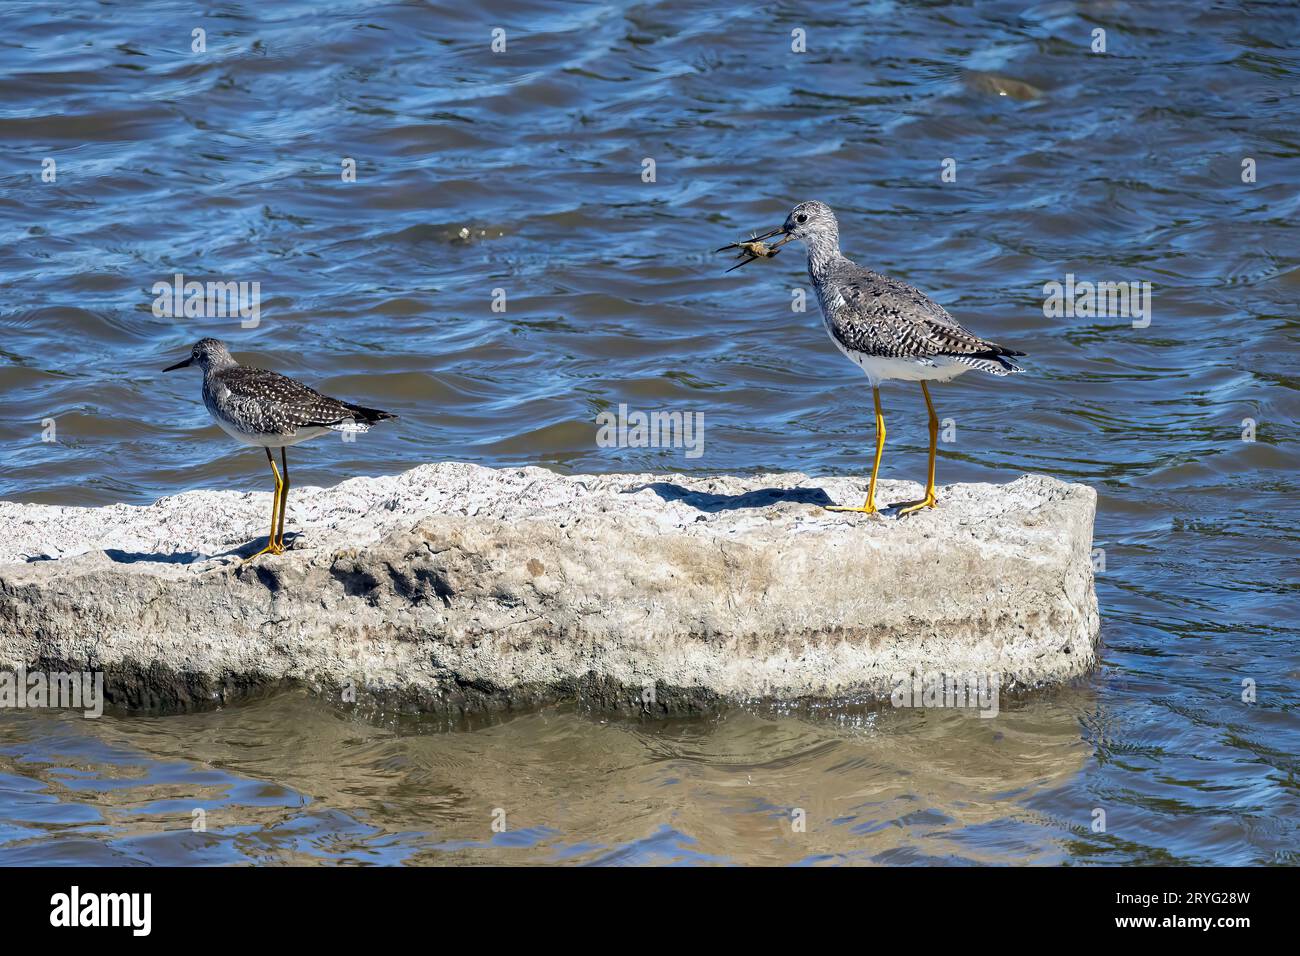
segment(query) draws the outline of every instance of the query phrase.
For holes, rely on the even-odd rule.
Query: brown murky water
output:
[[[736,711],[715,718],[673,722],[608,721],[559,707],[451,733],[408,718],[393,723],[354,719],[294,692],[208,714],[51,720],[47,715],[0,724],[0,785],[25,825],[0,828],[7,863],[47,861],[190,863],[271,862],[308,863],[793,863],[1060,862],[1077,838],[1086,853],[1087,798],[1070,788],[1093,754],[1079,734],[1076,711],[1089,705],[1087,691],[1070,691],[992,720],[961,713],[883,711],[816,719],[776,718]],[[40,755],[28,753],[29,733],[43,736]],[[203,810],[205,831],[194,833],[195,810]]]
[[[1028,373],[1009,381],[967,377],[934,393],[956,434],[941,447],[940,481],[1005,480],[1030,470],[1097,487],[1104,664],[1084,685],[1013,706],[991,721],[957,713],[791,716],[743,713],[671,724],[610,723],[564,708],[466,730],[364,721],[293,693],[202,714],[155,717],[0,713],[0,862],[483,861],[1295,863],[1300,839],[1296,536],[1298,99],[1300,11],[1290,4],[1080,2],[793,4],[767,12],[679,3],[605,5],[508,0],[482,8],[439,4],[111,5],[14,6],[0,48],[0,449],[0,497],[70,504],[143,501],[191,487],[265,488],[264,464],[207,421],[193,375],[159,373],[202,334],[224,337],[238,355],[402,417],[354,443],[321,439],[294,452],[296,480],[317,485],[443,458],[585,470],[864,472],[869,400],[862,377],[829,346],[815,313],[790,310],[806,278],[794,251],[726,276],[716,246],[779,222],[793,201],[818,197],[838,209],[847,253],[924,288],[976,331],[1028,351]],[[704,414],[705,451],[598,447],[594,417],[616,406]],[[155,316],[153,283],[186,277],[261,283],[259,321]],[[1044,316],[1044,283],[1086,280],[1153,283],[1149,327],[1120,316]],[[924,475],[924,407],[914,387],[886,387],[887,477]],[[193,809],[207,809],[207,833],[189,831]],[[194,28],[207,28],[207,53],[190,52]],[[808,53],[790,52],[792,30],[806,30]],[[507,29],[507,51],[488,48],[496,26]],[[341,181],[342,159],[356,159],[357,182]],[[1107,53],[1089,51],[1096,28],[1106,29]],[[1093,809],[1107,810],[1107,832],[1092,832]]]

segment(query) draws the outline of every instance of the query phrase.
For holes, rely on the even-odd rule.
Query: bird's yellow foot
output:
[[[851,512],[869,514],[873,514],[878,513],[878,509],[873,505],[865,505],[861,507],[835,506],[825,506],[825,510],[837,512]]]
[[[932,493],[927,493],[926,497],[919,501],[909,504],[905,507],[901,508],[898,513],[899,517],[910,514],[927,507],[932,508],[937,507],[937,497]]]
[[[259,551],[243,559],[242,563],[247,563],[264,554],[269,553],[275,555],[279,555],[283,553],[285,549],[281,545],[274,543],[268,543],[268,545]]]

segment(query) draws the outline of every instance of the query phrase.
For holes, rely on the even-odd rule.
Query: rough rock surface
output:
[[[242,565],[238,558],[264,543],[270,494],[195,490],[147,505],[76,508],[0,502],[0,669],[33,666],[103,669],[112,701],[127,706],[183,705],[281,681],[301,681],[334,695],[451,714],[576,696],[598,708],[675,713],[730,699],[887,698],[899,673],[999,674],[1004,688],[1032,687],[1077,676],[1094,664],[1098,619],[1090,559],[1095,492],[1043,476],[1024,476],[1007,485],[969,484],[940,488],[940,507],[903,518],[826,512],[819,504],[862,501],[865,481],[793,473],[699,478],[656,475],[563,476],[538,468],[500,469],[444,462],[389,477],[353,479],[330,489],[293,488],[287,525],[290,551]],[[877,500],[895,502],[920,497],[919,485],[885,481]]]

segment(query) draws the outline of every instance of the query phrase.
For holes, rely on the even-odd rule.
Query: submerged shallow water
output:
[[[1122,847],[1090,833],[1091,808],[1105,797],[1078,783],[1096,751],[1079,733],[1079,713],[1097,714],[1093,692],[1070,689],[989,720],[961,713],[883,711],[829,719],[770,718],[739,711],[708,719],[642,722],[584,717],[570,708],[546,709],[499,724],[447,732],[433,722],[410,719],[382,724],[350,717],[296,692],[203,714],[51,720],[47,715],[0,722],[0,788],[8,807],[0,832],[7,862],[164,863],[730,863],[1056,863],[1068,860],[1161,860],[1160,848]],[[1225,812],[1216,821],[1236,863],[1271,855],[1270,836]],[[1157,823],[1159,814],[1134,807],[1126,826]],[[203,812],[203,832],[193,831],[196,809]]]
[[[0,713],[0,862],[906,862],[1295,863],[1300,842],[1296,533],[1297,102],[1300,92],[1293,5],[1088,2],[793,4],[762,13],[678,3],[616,5],[506,1],[483,10],[429,3],[224,5],[201,17],[185,4],[10,4],[0,56],[0,391],[1,497],[64,504],[143,503],[193,486],[269,490],[259,453],[238,448],[205,417],[194,373],[160,374],[202,334],[226,338],[237,355],[402,417],[351,444],[324,438],[292,452],[297,483],[323,484],[446,458],[581,471],[663,470],[864,473],[871,439],[866,382],[827,342],[815,312],[792,312],[790,290],[807,285],[796,251],[725,276],[717,245],[778,224],[793,201],[817,197],[837,208],[847,254],[926,289],[971,329],[1029,352],[1026,374],[1007,381],[967,377],[933,392],[956,437],[942,446],[939,481],[1007,480],[1033,470],[1096,487],[1103,666],[1084,683],[1014,705],[993,720],[939,711],[797,716],[740,712],[676,723],[607,722],[564,707],[452,732],[418,721],[368,722],[293,692],[202,714],[157,717]],[[174,275],[260,283],[260,320],[155,317],[152,285]],[[599,448],[594,417],[617,406],[704,414],[704,450]],[[1151,318],[1043,316],[1043,284],[1070,275],[1094,281],[1153,283]],[[925,409],[914,385],[886,386],[886,477],[924,475]],[[207,54],[190,53],[194,28],[207,29]],[[357,160],[357,182],[340,181],[342,158]],[[789,52],[794,29],[806,30],[808,53]],[[1106,30],[1107,54],[1089,52],[1095,28]],[[190,831],[193,809],[207,810],[207,833]],[[506,29],[506,52],[490,52],[494,27]],[[807,811],[806,833],[791,831],[793,809]],[[506,811],[506,833],[490,830],[493,809]]]

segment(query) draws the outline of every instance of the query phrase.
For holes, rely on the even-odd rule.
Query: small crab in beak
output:
[[[773,258],[778,252],[780,247],[794,238],[786,233],[782,227],[758,236],[752,236],[749,240],[731,243],[714,251],[719,252],[735,249],[739,250],[736,255],[741,261],[729,268],[726,272],[733,271],[759,258]],[[779,235],[785,235],[780,241],[770,245],[764,241]]]

